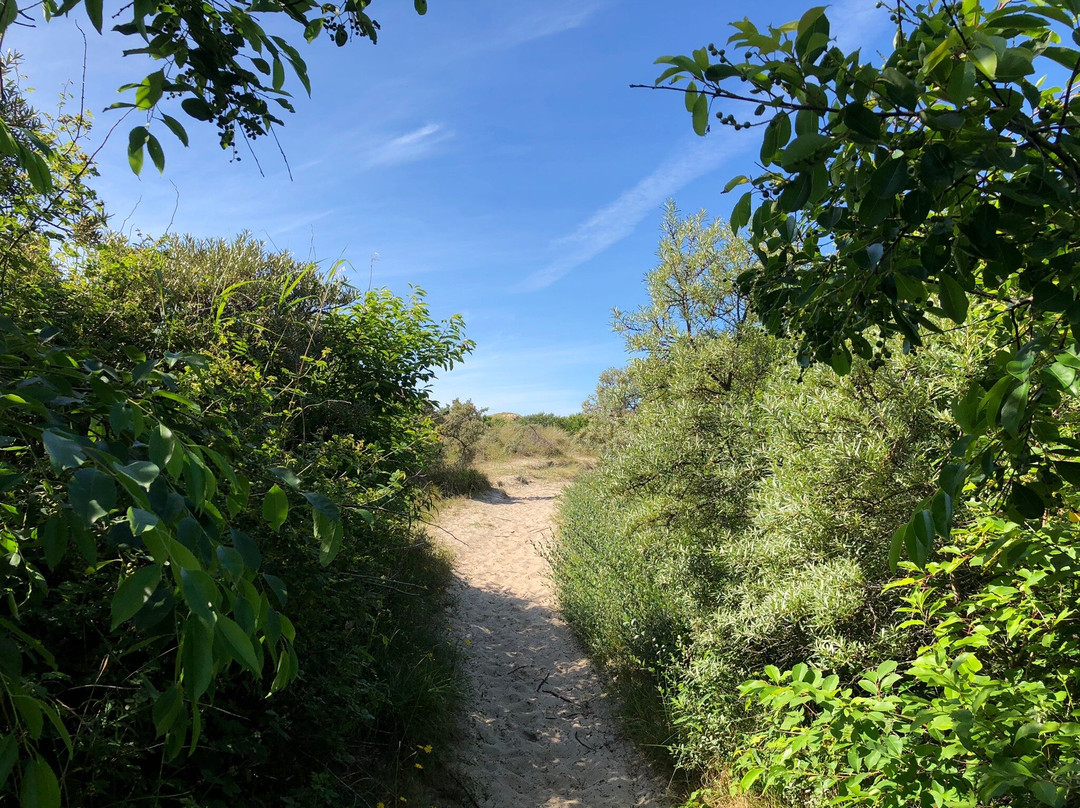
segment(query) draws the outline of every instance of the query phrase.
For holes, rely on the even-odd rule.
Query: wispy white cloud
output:
[[[878,7],[876,0],[845,0],[830,6],[826,12],[831,24],[831,35],[836,41],[838,46],[845,50],[860,48],[870,49],[887,44],[883,39],[890,25],[889,15],[886,9]]]
[[[492,51],[513,48],[523,44],[583,27],[591,21],[612,0],[551,0],[545,4],[503,3],[493,6],[498,10],[491,19],[478,20],[475,26],[475,35],[458,43],[453,53],[459,57],[471,57]]]
[[[710,139],[695,141],[664,161],[658,168],[612,202],[599,209],[571,234],[556,241],[553,246],[560,254],[546,266],[527,277],[515,288],[519,291],[533,291],[545,288],[629,235],[644,218],[654,213],[666,199],[692,181],[713,171],[745,146],[746,138],[735,146]]]
[[[430,123],[396,137],[383,144],[371,148],[366,154],[363,161],[365,168],[387,167],[416,161],[430,156],[437,145],[452,137],[452,133],[439,123]]]
[[[605,6],[606,2],[583,2],[579,0],[571,0],[571,2],[558,2],[539,5],[533,4],[533,10],[508,22],[495,36],[491,44],[504,47],[516,46],[530,41],[558,34],[584,26],[593,16]],[[514,9],[524,8],[519,5],[509,5]]]

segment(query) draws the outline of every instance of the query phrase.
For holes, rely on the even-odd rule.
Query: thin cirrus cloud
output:
[[[365,168],[376,168],[389,167],[417,161],[432,156],[437,146],[452,137],[452,133],[439,123],[429,123],[416,129],[394,138],[385,143],[371,148],[367,153],[363,162]]]
[[[494,42],[503,47],[510,47],[582,27],[605,6],[606,2],[583,2],[576,1],[549,4],[524,17],[519,16],[500,31]]]
[[[879,41],[890,25],[889,13],[878,6],[877,0],[847,0],[829,7],[827,14],[831,24],[831,35],[839,47],[846,50],[858,47],[886,44]]]
[[[610,203],[599,209],[572,233],[557,240],[553,246],[561,254],[544,267],[530,275],[515,287],[516,291],[535,291],[547,287],[632,233],[641,221],[654,213],[664,201],[692,181],[714,171],[745,146],[718,145],[714,140],[699,141],[679,150],[651,173]]]

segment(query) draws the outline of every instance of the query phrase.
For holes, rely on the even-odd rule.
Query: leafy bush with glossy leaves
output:
[[[563,502],[558,537],[550,552],[560,599],[572,625],[592,652],[615,673],[648,741],[666,746],[680,766],[699,773],[726,769],[745,738],[769,724],[761,712],[746,712],[739,685],[769,665],[787,667],[805,661],[850,676],[889,657],[912,642],[901,630],[897,595],[883,589],[891,576],[888,537],[933,490],[938,476],[929,465],[955,433],[948,404],[980,365],[983,350],[977,337],[956,334],[949,345],[914,356],[895,356],[875,370],[860,361],[843,379],[820,367],[803,371],[785,356],[788,348],[748,321],[694,337],[669,335],[649,354],[632,360],[624,373],[640,396],[597,470],[576,483]]]
[[[445,730],[458,686],[437,603],[449,570],[412,526],[425,498],[419,474],[435,443],[425,385],[436,368],[448,366],[469,351],[458,320],[432,322],[420,292],[407,301],[383,291],[356,293],[335,276],[271,253],[247,237],[231,242],[171,238],[134,246],[112,237],[52,256],[31,245],[0,302],[0,432],[5,438],[0,492],[6,609],[0,623],[0,697],[10,721],[0,738],[0,788],[26,805],[108,805],[145,795],[167,804],[294,804],[342,804],[409,788],[394,769]]]

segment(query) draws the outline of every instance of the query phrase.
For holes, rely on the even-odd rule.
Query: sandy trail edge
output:
[[[558,614],[548,578],[547,562],[538,553],[536,543],[550,537],[555,500],[567,481],[529,480],[518,476],[478,499],[454,502],[441,511],[437,524],[456,538],[434,531],[456,557],[455,601],[450,614],[453,633],[466,647],[465,671],[472,689],[466,714],[461,721],[450,771],[458,787],[444,795],[464,808],[631,808],[661,808],[665,789],[616,726],[613,700]]]

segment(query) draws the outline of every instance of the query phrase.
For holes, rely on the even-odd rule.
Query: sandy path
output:
[[[557,612],[547,575],[547,566],[534,544],[549,535],[556,497],[566,482],[518,479],[500,482],[501,488],[478,499],[453,503],[440,514],[439,525],[458,539],[442,538],[456,555],[457,584],[451,620],[459,641],[466,645],[465,669],[472,688],[471,703],[461,726],[452,773],[460,789],[455,797],[462,808],[602,808],[661,807],[663,789],[616,727],[612,700]]]

